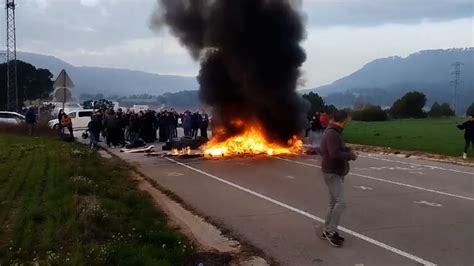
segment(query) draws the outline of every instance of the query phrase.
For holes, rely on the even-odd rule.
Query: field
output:
[[[47,137],[40,138],[19,137],[0,133],[0,265],[22,264],[57,265],[69,264],[82,265],[183,265],[193,253],[193,249],[187,240],[174,230],[168,227],[166,217],[153,204],[152,200],[137,190],[134,183],[127,176],[127,170],[120,162],[101,158],[97,153],[91,152],[83,145],[67,143]]]
[[[397,149],[413,151],[422,151],[453,156],[461,156],[464,146],[463,131],[457,129],[456,124],[467,120],[464,118],[447,118],[445,119],[417,119],[397,120],[382,122],[364,122],[352,121],[344,132],[344,137],[347,142],[357,144],[361,144],[386,147]],[[469,156],[474,156],[474,154],[471,149]]]

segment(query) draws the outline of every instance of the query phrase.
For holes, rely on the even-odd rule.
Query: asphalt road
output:
[[[200,213],[223,225],[239,238],[247,240],[283,265],[418,265],[422,264],[457,265],[474,265],[474,168],[389,156],[374,156],[364,153],[352,165],[352,172],[345,180],[347,208],[343,216],[340,229],[346,238],[345,247],[335,249],[319,237],[328,201],[327,191],[319,167],[321,159],[317,156],[293,157],[269,157],[224,159],[218,160],[201,159],[183,160],[149,157],[139,154],[121,154],[114,150],[117,154],[139,167],[142,172],[153,178],[162,186],[172,191]]]

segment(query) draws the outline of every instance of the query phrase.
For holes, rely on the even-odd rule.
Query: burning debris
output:
[[[304,129],[306,124],[305,113],[306,105],[296,92],[301,66],[306,59],[306,55],[300,44],[305,35],[302,17],[296,8],[293,0],[161,0],[152,18],[152,27],[158,29],[167,24],[171,31],[189,50],[193,58],[201,61],[201,68],[198,78],[200,85],[200,96],[204,103],[213,108],[213,138],[204,148],[205,154],[226,155],[245,153],[288,154],[299,150],[300,142],[295,139]]]
[[[212,140],[202,148],[205,156],[215,157],[219,157],[233,155],[257,154],[276,155],[289,154],[302,153],[303,142],[294,136],[286,146],[275,143],[270,143],[265,137],[262,132],[264,132],[257,126],[251,126],[244,130],[243,133],[236,136],[233,136],[221,142],[218,137]]]

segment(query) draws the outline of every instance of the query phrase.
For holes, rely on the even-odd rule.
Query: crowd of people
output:
[[[108,146],[125,146],[126,142],[132,143],[142,142],[147,143],[162,142],[166,142],[178,137],[178,127],[183,126],[185,137],[195,138],[200,134],[201,137],[207,138],[207,133],[209,125],[209,116],[204,113],[186,111],[180,114],[173,109],[157,112],[150,110],[136,112],[132,110],[128,110],[124,113],[122,109],[115,111],[111,109],[109,110],[99,110],[91,116],[91,120],[88,125],[91,147],[96,148],[101,135],[105,138]],[[60,113],[58,117],[59,121],[63,121],[66,115]],[[65,123],[60,123],[65,127]]]

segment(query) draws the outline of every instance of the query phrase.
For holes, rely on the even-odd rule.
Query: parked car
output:
[[[71,119],[72,120],[73,130],[82,130],[87,129],[88,123],[89,123],[94,112],[93,110],[75,110],[68,113],[67,114]],[[49,123],[50,127],[54,129],[58,129],[60,125],[60,120],[59,122],[57,118],[56,119],[50,120]]]
[[[0,112],[0,123],[10,124],[14,125],[18,125],[24,123],[25,123],[25,116],[22,115],[18,113],[13,112],[1,111]]]

